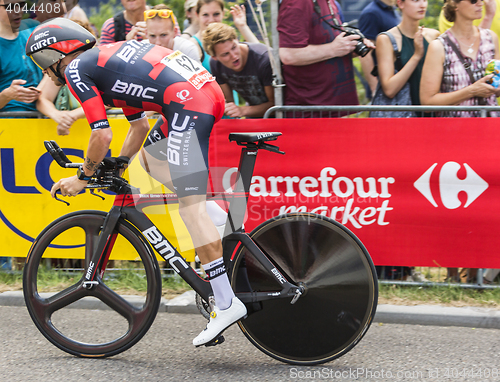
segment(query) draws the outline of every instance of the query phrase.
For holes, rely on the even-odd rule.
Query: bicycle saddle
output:
[[[257,133],[229,133],[229,141],[234,141],[238,143],[252,143],[261,141],[263,142],[275,140],[283,133],[277,132],[261,132]]]

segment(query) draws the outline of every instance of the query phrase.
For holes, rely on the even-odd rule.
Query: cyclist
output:
[[[208,175],[208,142],[213,125],[222,117],[224,110],[224,95],[214,79],[201,65],[180,52],[133,40],[106,45],[94,48],[96,41],[93,35],[77,24],[67,19],[56,18],[39,25],[33,32],[26,45],[26,52],[41,69],[57,84],[66,84],[81,104],[92,130],[84,163],[75,176],[59,180],[51,189],[52,197],[59,190],[63,196],[75,196],[84,189],[108,151],[112,134],[104,106],[121,107],[131,126],[119,154],[131,158],[139,151],[150,129],[144,111],[152,110],[162,114],[152,131],[153,135],[146,142],[145,149],[169,163],[165,171],[179,197],[179,212],[190,234],[213,290],[216,304],[206,328],[192,341],[195,346],[208,344],[218,337],[226,328],[246,315],[246,307],[233,293],[224,266],[220,237],[206,210],[206,194]]]

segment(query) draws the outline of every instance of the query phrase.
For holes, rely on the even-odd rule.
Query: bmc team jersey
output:
[[[81,54],[68,65],[65,72],[68,87],[81,104],[92,130],[110,128],[104,105],[121,108],[130,122],[146,117],[144,111],[156,111],[162,115],[148,137],[144,146],[149,153],[158,159],[168,161],[173,183],[179,196],[194,194],[199,195],[205,193],[208,176],[208,141],[212,127],[223,115],[225,103],[223,93],[213,78],[200,64],[178,51],[174,52],[168,49],[133,40],[101,46],[87,51]]]

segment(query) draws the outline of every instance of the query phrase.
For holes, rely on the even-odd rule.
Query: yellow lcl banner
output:
[[[49,193],[53,183],[64,177],[70,177],[76,173],[76,169],[62,169],[46,151],[43,142],[47,140],[55,140],[71,161],[81,163],[85,156],[91,131],[86,120],[79,120],[73,124],[70,134],[66,136],[57,135],[55,121],[43,119],[1,119],[0,136],[0,237],[2,245],[0,256],[25,257],[33,241],[48,224],[67,213],[82,210],[99,210],[107,212],[112,206],[115,195],[99,192],[106,200],[90,194],[87,190],[75,197],[64,198],[71,206],[54,200]],[[148,207],[145,211],[150,219],[181,253],[189,261],[194,261],[195,251],[188,233],[178,213],[178,205]],[[84,235],[71,232],[56,238],[55,246],[44,257],[63,258],[83,258]],[[140,188],[142,194],[171,192],[151,178],[140,166],[138,159],[134,159],[125,175],[133,186]],[[129,126],[125,118],[110,118],[113,137],[109,155],[118,156]],[[130,244],[118,240],[111,259],[134,260],[137,256]],[[151,120],[149,124],[154,125],[155,120]]]

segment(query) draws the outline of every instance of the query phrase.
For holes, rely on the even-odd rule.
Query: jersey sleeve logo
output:
[[[175,52],[163,58],[160,62],[180,75],[198,90],[206,83],[216,80],[200,63],[193,60],[179,51],[175,51]]]
[[[69,64],[68,69],[68,73],[70,78],[74,85],[79,91],[83,93],[84,92],[90,90],[90,88],[81,80],[80,73],[78,69],[78,64],[79,66],[80,59],[75,59]]]

